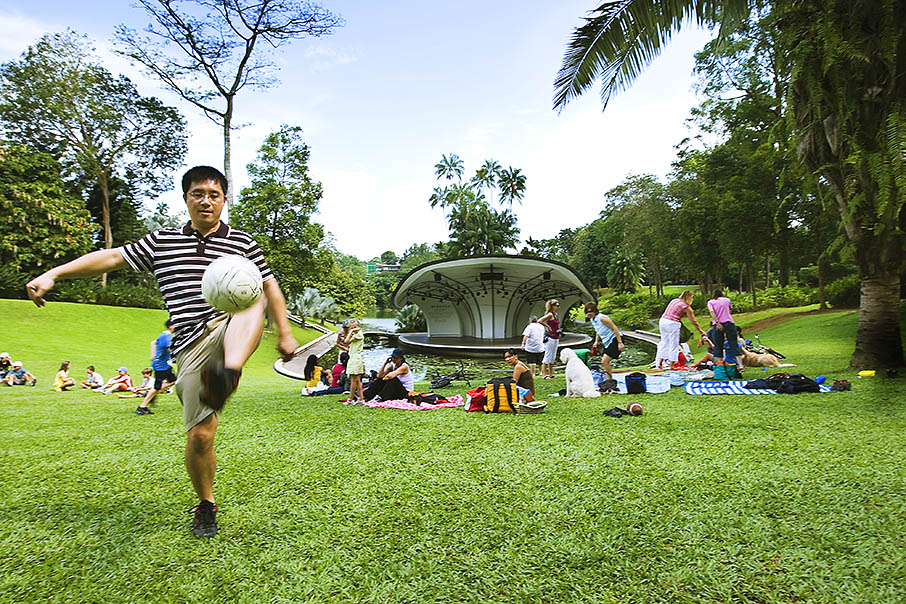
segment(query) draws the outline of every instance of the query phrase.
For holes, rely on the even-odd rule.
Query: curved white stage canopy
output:
[[[412,303],[421,309],[427,319],[428,339],[496,340],[503,344],[503,340],[521,339],[521,335],[531,315],[543,316],[546,301],[554,297],[561,302],[561,318],[571,306],[597,299],[591,290],[568,265],[535,257],[510,255],[490,255],[437,261],[419,266],[402,279],[393,295],[392,304],[398,308]]]

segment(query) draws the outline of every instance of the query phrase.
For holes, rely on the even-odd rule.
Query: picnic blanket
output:
[[[731,381],[698,381],[685,383],[683,387],[685,392],[692,395],[697,395],[730,394],[734,395],[741,394],[746,395],[769,394],[778,394],[777,390],[767,389],[749,389],[745,387],[749,380],[735,380]],[[820,387],[820,392],[832,392],[830,387],[822,384]]]
[[[464,405],[464,401],[462,396],[457,394],[446,398],[448,402],[437,404],[428,404],[416,405],[405,399],[382,401],[367,401],[362,404],[367,407],[409,410],[432,410],[444,408],[460,407]]]

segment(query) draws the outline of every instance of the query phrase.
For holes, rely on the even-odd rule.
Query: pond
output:
[[[433,376],[449,374],[463,367],[469,377],[478,378],[474,385],[490,377],[502,377],[512,373],[512,369],[501,359],[475,358],[448,358],[417,353],[407,353],[406,358],[417,381],[430,380]],[[366,339],[364,358],[366,367],[370,370],[380,368],[396,344],[395,337],[368,335]],[[627,346],[620,358],[613,362],[615,368],[645,365],[654,360],[655,350],[649,343],[626,339]],[[364,329],[395,333],[396,327],[394,317],[382,316],[362,318]],[[593,335],[593,331],[589,323],[574,323],[568,330]]]

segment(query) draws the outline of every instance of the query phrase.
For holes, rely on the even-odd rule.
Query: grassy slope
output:
[[[218,431],[220,536],[199,542],[189,534],[191,490],[181,462],[182,420],[176,398],[164,398],[150,417],[134,416],[134,403],[86,392],[52,393],[48,383],[60,356],[105,367],[140,365],[163,313],[59,304],[37,311],[3,300],[0,310],[29,322],[1,344],[36,369],[43,384],[0,391],[0,602],[213,602],[356,601],[379,602],[657,602],[902,602],[906,557],[904,490],[906,480],[904,380],[858,379],[846,368],[855,330],[855,313],[805,317],[760,333],[763,339],[791,356],[805,373],[851,378],[855,391],[833,395],[692,397],[677,392],[638,396],[647,413],[640,418],[609,419],[600,411],[628,399],[551,400],[549,411],[539,416],[465,414],[460,411],[406,412],[338,406],[335,397],[299,399],[298,383],[272,375],[266,342],[250,365]],[[543,397],[564,385],[560,379],[538,382]],[[105,338],[112,324],[122,331]]]

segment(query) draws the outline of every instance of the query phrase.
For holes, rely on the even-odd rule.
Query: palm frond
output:
[[[585,18],[586,23],[576,29],[565,53],[561,68],[555,79],[554,110],[561,111],[569,101],[581,95],[598,79],[602,80],[601,98],[604,109],[615,94],[628,88],[659,54],[669,41],[685,24],[692,23],[701,26],[722,22],[722,31],[732,31],[734,24],[747,16],[752,5],[759,4],[761,0],[617,0],[603,3]]]

